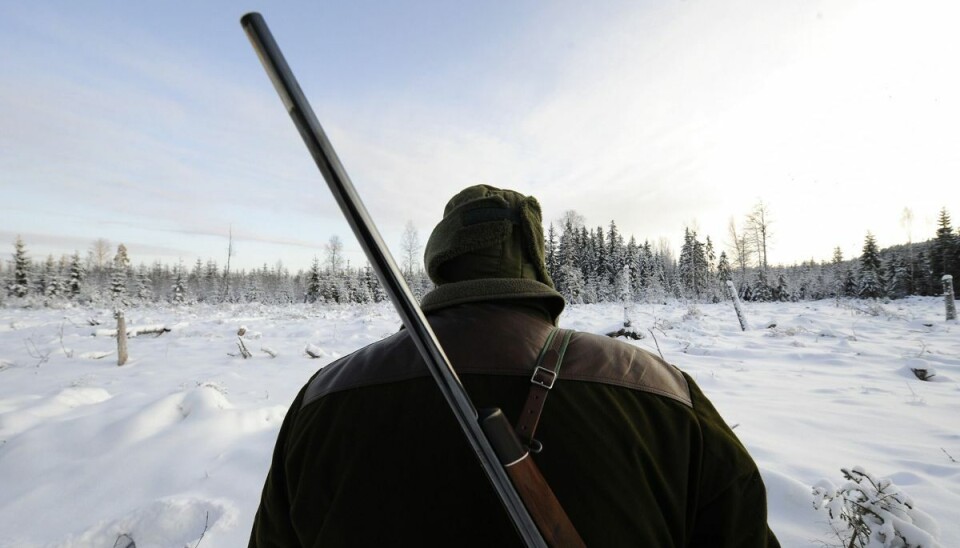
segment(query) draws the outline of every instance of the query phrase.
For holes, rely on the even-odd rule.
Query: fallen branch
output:
[[[159,336],[165,333],[171,332],[171,328],[164,325],[146,325],[148,326],[131,327],[126,329],[126,333],[128,337],[134,337],[141,335],[153,334]],[[117,329],[102,329],[94,332],[94,336],[105,337],[117,337]]]
[[[245,345],[242,337],[238,336],[238,347],[240,351],[242,357],[245,359],[252,357],[252,353],[247,349]]]
[[[606,334],[607,337],[615,338],[620,337],[628,338],[634,340],[640,340],[644,338],[644,336],[636,331],[628,328],[630,326],[626,326],[619,329],[619,330],[607,333]]]

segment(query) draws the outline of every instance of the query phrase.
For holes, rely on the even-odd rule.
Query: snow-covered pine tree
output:
[[[142,303],[150,303],[153,299],[153,293],[150,288],[151,284],[147,267],[142,262],[137,269],[136,280],[136,298]]]
[[[545,264],[547,271],[551,278],[555,280],[559,266],[557,259],[558,250],[557,248],[558,244],[553,223],[550,222],[545,240]]]
[[[183,265],[181,262],[175,270],[175,277],[172,288],[171,301],[176,304],[184,304],[186,301],[186,293],[185,280],[183,274]]]
[[[590,273],[585,282],[582,297],[583,302],[587,304],[594,304],[599,302],[598,280],[596,273]]]
[[[245,277],[243,291],[243,301],[249,303],[262,303],[264,299],[263,285],[264,281],[264,272],[258,269],[254,269],[250,274]]]
[[[641,285],[640,284],[641,276],[640,271],[641,265],[640,248],[637,244],[635,237],[631,235],[630,239],[625,249],[624,264],[630,267],[630,289],[634,299],[640,294]]]
[[[761,268],[757,268],[757,275],[751,288],[751,299],[755,301],[760,301],[764,302],[773,300],[773,291],[767,279],[766,272]]]
[[[721,295],[725,295],[728,294],[726,281],[732,281],[732,275],[728,258],[725,251],[722,250],[718,260],[716,272],[717,272],[716,277],[718,281],[718,287]]]
[[[602,226],[598,226],[595,230],[591,231],[589,244],[590,252],[590,258],[589,269],[585,276],[587,280],[587,294],[593,293],[593,298],[587,302],[599,302],[602,300],[610,300],[611,295],[609,293],[610,283],[605,283],[609,277],[606,271],[606,257],[607,255],[605,235]]]
[[[685,226],[684,242],[682,246],[678,266],[678,274],[681,291],[684,296],[696,299],[700,299],[707,290],[710,269],[706,255],[704,244],[698,240],[696,232]]]
[[[213,302],[219,302],[221,295],[221,287],[222,277],[217,264],[213,259],[208,259],[205,265],[203,284],[204,288],[204,292],[208,301]]]
[[[59,296],[62,292],[62,284],[56,262],[52,255],[48,255],[44,265],[43,272],[44,283],[43,290],[44,296],[50,298]]]
[[[930,283],[931,287],[935,287],[938,294],[940,289],[942,275],[949,274],[960,280],[960,271],[957,258],[960,251],[960,245],[958,237],[953,230],[950,216],[946,208],[942,208],[938,217],[938,228],[929,253],[929,268],[933,278]]]
[[[30,279],[31,263],[28,257],[24,242],[18,234],[14,244],[15,250],[13,256],[13,276],[11,282],[7,288],[8,295],[21,298],[26,297],[29,292],[30,284]]]
[[[567,286],[567,282],[564,278],[565,273],[564,266],[573,262],[573,250],[575,233],[572,225],[570,219],[567,219],[561,228],[562,231],[559,237],[554,254],[553,262],[555,263],[555,270],[550,273],[556,287],[562,294],[567,295],[564,290]]]
[[[590,274],[595,270],[594,265],[594,260],[591,248],[591,239],[590,234],[585,226],[581,226],[579,230],[575,241],[573,250],[574,254],[574,260],[573,264],[579,268],[585,285]]]
[[[78,251],[75,251],[71,259],[69,270],[68,279],[66,287],[67,293],[71,298],[76,298],[80,294],[82,287],[82,283],[85,276],[84,264],[81,259]]]
[[[773,288],[772,295],[773,300],[784,302],[792,300],[792,296],[790,292],[790,288],[782,269],[777,272],[777,279],[776,286]]]
[[[831,273],[830,266],[826,261],[821,261],[816,273],[814,285],[807,297],[816,300],[826,298],[833,295],[833,287],[828,277]]]
[[[655,277],[654,282],[653,292],[656,296],[657,301],[663,301],[670,295],[677,295],[678,278],[676,275],[677,265],[668,243],[665,239],[661,239],[657,247],[654,258]]]
[[[606,272],[606,279],[612,286],[613,294],[619,291],[616,281],[626,264],[626,253],[623,236],[619,231],[614,220],[611,220],[609,226],[606,237],[606,244],[604,258],[604,268]]]
[[[307,275],[306,290],[304,301],[312,303],[322,299],[321,292],[322,288],[320,267],[318,258],[315,257],[310,270]]]
[[[198,257],[194,265],[187,278],[187,287],[190,292],[198,302],[202,302],[206,299],[203,290],[203,266],[202,259]]]
[[[357,270],[356,275],[355,287],[353,293],[354,301],[363,304],[373,302],[373,293],[371,289],[371,278],[373,276],[369,266],[365,266],[364,268]]]
[[[841,296],[846,297],[855,297],[858,293],[858,284],[854,268],[854,266],[848,266],[844,271],[841,292]]]
[[[704,292],[706,297],[712,302],[719,302],[720,298],[724,292],[717,283],[717,273],[714,266],[717,259],[712,241],[710,237],[706,235],[703,251],[705,260],[702,273],[704,284]]]
[[[156,299],[163,295],[168,295],[172,286],[173,277],[169,265],[162,264],[159,260],[155,260],[149,271],[149,286]]]
[[[33,282],[34,293],[41,296],[46,296],[47,287],[50,279],[51,271],[47,266],[46,261],[35,265],[35,276]]]
[[[584,302],[585,283],[581,270],[573,265],[572,261],[567,261],[560,269],[561,278],[564,285],[560,287],[560,291],[569,302],[573,304],[580,304]]]
[[[786,272],[795,274],[793,278],[794,282],[788,282],[791,287],[794,287],[790,296],[790,300],[794,301],[807,299],[811,293],[811,289],[814,284],[813,279],[815,270],[817,269],[815,261],[812,259],[801,264],[798,273],[795,269],[787,269]]]
[[[932,275],[926,253],[921,248],[914,256],[914,261],[912,271],[913,275],[912,279],[914,295],[932,295],[930,282]]]
[[[832,274],[833,280],[832,295],[838,298],[844,296],[845,290],[845,276],[846,272],[842,265],[843,261],[843,256],[841,248],[838,246],[834,248],[832,260]]]
[[[643,301],[659,300],[662,297],[652,295],[655,285],[659,284],[662,277],[662,268],[658,269],[657,259],[652,246],[649,240],[646,239],[640,251],[640,271],[639,275],[641,288],[639,294]],[[659,285],[662,291],[663,285]]]
[[[910,294],[910,277],[908,268],[902,256],[896,253],[891,253],[885,265],[885,275],[884,277],[886,281],[885,292],[888,296],[895,299],[904,297]]]
[[[124,301],[127,291],[126,283],[127,284],[126,270],[115,265],[112,269],[110,285],[110,296],[113,301]]]
[[[679,256],[678,265],[678,273],[683,291],[691,296],[696,292],[694,270],[694,251],[693,236],[689,227],[684,227],[684,237]]]
[[[881,261],[875,238],[869,231],[866,236],[862,254],[860,260],[860,265],[857,290],[857,295],[862,298],[879,298],[884,296],[884,283],[881,270]]]
[[[130,267],[130,261],[127,250],[124,244],[120,243],[118,247],[111,266],[111,273],[109,291],[112,300],[117,301],[124,301],[127,294],[127,288],[128,270]]]

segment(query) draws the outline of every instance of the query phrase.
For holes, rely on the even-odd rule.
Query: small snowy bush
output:
[[[941,546],[935,541],[939,534],[939,529],[936,523],[929,515],[916,509],[914,501],[888,479],[875,477],[858,466],[851,469],[841,469],[846,482],[837,488],[828,480],[821,481],[813,488],[814,508],[826,510],[835,533],[847,548],[933,548]]]
[[[698,320],[702,318],[703,314],[699,307],[698,307],[696,303],[691,303],[688,307],[682,318],[685,321]]]

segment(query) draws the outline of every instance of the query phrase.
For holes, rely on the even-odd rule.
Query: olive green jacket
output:
[[[407,333],[402,331],[320,370],[296,397],[282,425],[250,540],[250,547],[339,546],[515,546],[521,543],[469,446]],[[633,345],[594,335],[576,332],[567,350],[560,376],[546,402],[536,436],[545,449],[534,458],[588,547],[779,546],[766,524],[766,492],[756,466],[737,438],[689,376]],[[428,318],[477,408],[499,407],[514,420],[526,398],[536,358],[554,324],[542,308],[509,302],[463,304],[438,310]]]

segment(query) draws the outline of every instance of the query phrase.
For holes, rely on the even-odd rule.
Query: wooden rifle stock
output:
[[[550,546],[561,548],[580,548],[586,545],[578,533],[536,464],[528,453],[526,457],[506,467],[507,472],[520,496],[524,501],[533,519],[537,523],[541,533],[546,541]]]
[[[518,460],[515,454],[496,451],[481,426],[479,416],[414,298],[308,102],[261,15],[257,13],[248,13],[241,18],[241,23],[267,73],[345,217],[437,384],[524,543],[531,547],[547,546],[544,536],[555,547],[583,546],[583,542],[573,528],[548,485],[529,455]],[[524,449],[503,414],[496,410],[500,418],[489,421],[490,426],[500,423],[498,433],[504,424],[516,443],[511,450]],[[501,448],[506,451],[510,443]],[[558,524],[562,518],[566,525]]]
[[[482,429],[492,445],[513,484],[547,543],[552,547],[565,548],[580,548],[586,545],[575,528],[530,454],[528,448],[524,446],[506,417],[499,408],[481,409],[479,419]]]

